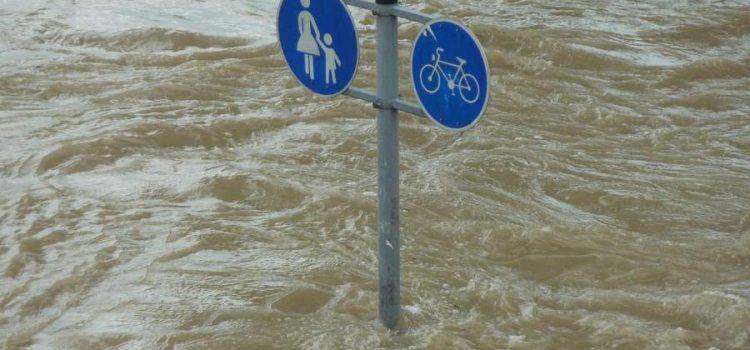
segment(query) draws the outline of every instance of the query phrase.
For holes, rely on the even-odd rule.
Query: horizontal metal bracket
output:
[[[415,22],[426,23],[438,17],[428,15],[403,7],[396,5],[384,5],[378,4],[372,1],[364,0],[342,0],[345,4],[373,11],[376,15],[385,16],[394,16],[406,19]]]
[[[394,109],[408,113],[420,117],[426,118],[428,117],[421,107],[417,104],[398,98],[386,101],[379,99],[375,93],[361,88],[350,87],[343,94],[348,96],[366,101],[372,103],[374,108],[381,109]],[[426,23],[438,17],[428,15],[403,7],[396,5],[384,5],[378,4],[371,0],[342,0],[345,4],[373,11],[373,13],[379,16],[393,16],[421,23]]]
[[[399,98],[387,101],[384,101],[378,98],[375,93],[361,88],[351,87],[342,94],[372,103],[375,108],[382,109],[394,109],[408,113],[420,117],[427,118],[427,116],[419,105]]]

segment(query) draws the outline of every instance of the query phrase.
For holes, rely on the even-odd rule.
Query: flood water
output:
[[[447,133],[428,120],[401,113],[402,316],[399,333],[390,333],[377,321],[376,136],[373,108],[349,97],[320,98],[302,89],[283,62],[275,36],[276,1],[201,0],[0,0],[0,349],[652,349],[750,349],[750,4],[746,1],[436,0],[403,2],[407,7],[465,22],[484,45],[491,70],[491,100],[483,120],[465,133]],[[362,45],[357,87],[374,88],[374,19],[369,12],[352,9]],[[407,56],[420,25],[403,21],[400,27],[401,89],[405,98],[413,100]]]

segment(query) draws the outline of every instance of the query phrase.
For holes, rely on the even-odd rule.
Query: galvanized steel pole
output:
[[[400,312],[400,239],[399,216],[399,142],[398,111],[391,106],[379,108],[377,117],[378,149],[378,240],[379,262],[379,318],[388,329],[396,328]],[[376,48],[377,98],[381,101],[390,101],[399,97],[398,70],[397,17],[391,14],[380,14],[376,12]],[[378,5],[396,5],[398,0],[375,0]]]

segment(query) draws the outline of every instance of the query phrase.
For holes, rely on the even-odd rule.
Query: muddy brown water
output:
[[[376,320],[376,154],[374,112],[368,104],[344,97],[325,99],[304,91],[287,70],[275,41],[276,1],[3,0],[0,9],[0,349],[25,349],[750,349],[750,3],[743,1],[442,1],[404,1],[406,6],[466,22],[484,45],[492,72],[492,101],[478,126],[462,134],[446,133],[426,120],[403,115],[401,126],[403,311],[400,335],[387,332]],[[373,88],[374,20],[368,12],[354,10],[363,52],[356,86]],[[409,47],[420,26],[403,22],[400,27],[401,61],[407,68]],[[408,68],[401,69],[402,94],[412,99]]]

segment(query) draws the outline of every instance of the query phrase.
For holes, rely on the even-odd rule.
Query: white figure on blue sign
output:
[[[336,75],[335,70],[342,65],[341,61],[335,51],[332,47],[333,39],[330,34],[326,33],[323,38],[324,42],[320,44],[322,49],[324,53],[325,65],[325,80],[327,85],[331,79],[335,85],[336,83]]]
[[[433,64],[428,63],[423,66],[420,72],[420,82],[425,91],[430,94],[434,94],[441,87],[441,77],[446,80],[447,87],[454,97],[456,87],[461,97],[466,103],[473,104],[478,100],[480,91],[478,80],[473,75],[465,73],[463,68],[467,61],[460,57],[456,56],[457,64],[441,60],[441,54],[445,49],[438,47],[432,57]],[[446,73],[447,67],[451,67],[451,71]],[[454,74],[450,74],[453,70]]]
[[[296,49],[304,54],[305,62],[305,72],[312,81],[315,77],[314,62],[314,57],[320,56],[320,51],[318,45],[320,41],[320,33],[318,27],[314,18],[310,12],[306,10],[302,10],[298,16],[298,28],[300,35]],[[301,0],[301,4],[304,9],[308,9],[310,6],[310,0]],[[314,30],[315,34],[313,37],[313,31]]]

